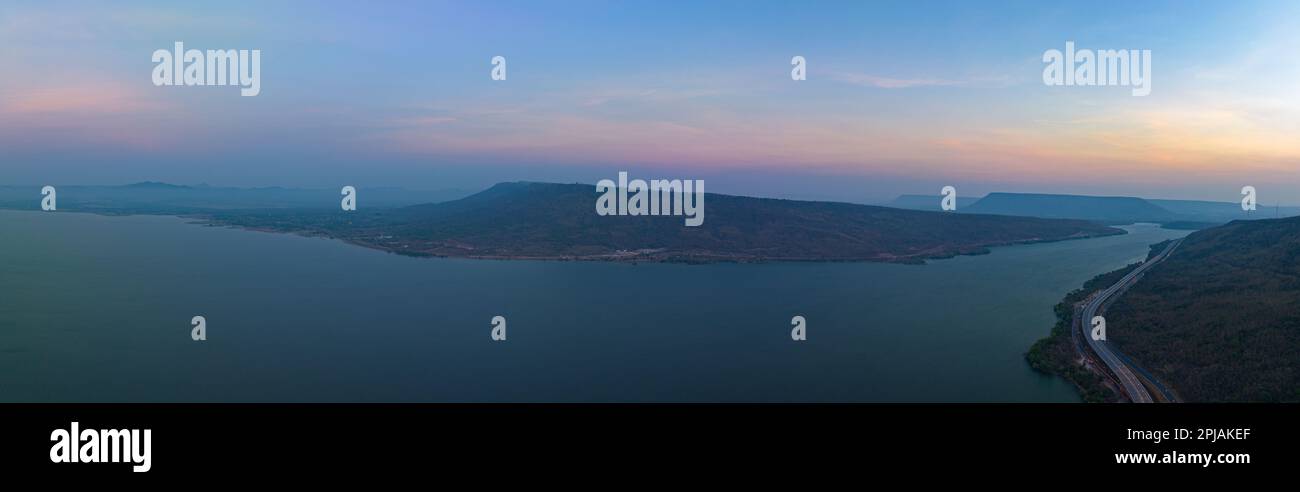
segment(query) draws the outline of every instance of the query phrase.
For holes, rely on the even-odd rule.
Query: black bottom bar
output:
[[[59,476],[84,474],[133,480],[167,476],[234,476],[265,473],[287,477],[326,478],[340,474],[367,476],[454,476],[544,471],[583,474],[588,470],[674,473],[692,470],[720,472],[732,466],[794,474],[825,467],[851,473],[905,474],[920,470],[977,469],[992,472],[1132,473],[1192,477],[1213,474],[1252,476],[1279,473],[1296,463],[1296,405],[1067,405],[969,404],[913,405],[535,405],[332,404],[0,404],[4,436],[0,458],[5,475],[32,474]],[[133,473],[131,463],[54,463],[50,459],[52,431],[69,428],[74,420],[81,429],[151,429],[149,472]],[[1189,463],[1118,464],[1116,453],[1156,453],[1159,460],[1175,452],[1174,459],[1194,453],[1223,454],[1238,462],[1247,454],[1249,463]],[[1165,440],[1131,439],[1130,431],[1171,432]],[[1179,429],[1188,430],[1187,439],[1174,439]]]

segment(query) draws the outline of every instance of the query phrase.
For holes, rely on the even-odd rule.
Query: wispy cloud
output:
[[[15,116],[45,114],[124,114],[166,110],[170,107],[155,97],[148,97],[138,91],[129,90],[123,86],[105,83],[17,89],[10,89],[8,93],[0,97],[0,114]]]
[[[883,76],[865,73],[837,71],[830,73],[830,78],[838,82],[860,86],[884,89],[904,89],[926,87],[966,87],[989,88],[1006,87],[1018,83],[1016,79],[1008,75],[995,75],[967,76],[959,78],[923,77],[900,78]]]
[[[252,19],[228,14],[218,11],[200,13],[180,11],[175,7],[140,8],[122,5],[84,4],[57,10],[38,4],[33,6],[6,7],[6,12],[0,12],[0,39],[8,43],[26,43],[39,46],[55,42],[94,42],[149,39],[154,35],[182,32],[194,36],[210,33],[248,32],[259,25]]]
[[[634,89],[606,90],[583,101],[582,106],[597,106],[609,103],[624,101],[644,103],[664,103],[681,101],[691,99],[723,95],[727,92],[719,89],[700,88],[694,89],[675,89],[652,88],[648,89]]]
[[[918,87],[940,87],[963,86],[968,85],[967,81],[952,80],[937,78],[895,78],[885,77],[868,74],[839,72],[831,75],[833,80],[851,84],[887,89],[900,89]]]

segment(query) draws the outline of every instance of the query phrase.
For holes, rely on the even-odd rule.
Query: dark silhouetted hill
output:
[[[853,204],[772,199],[706,194],[703,226],[686,228],[683,216],[599,216],[594,207],[599,194],[591,184],[503,183],[461,200],[387,210],[360,210],[354,213],[229,212],[212,216],[217,224],[336,237],[363,245],[406,254],[487,258],[601,259],[661,261],[768,261],[773,260],[918,262],[924,259],[986,252],[990,246],[1120,234],[1124,231],[1083,221],[926,212]]]
[[[1088,220],[1109,224],[1126,224],[1138,222],[1148,222],[1161,223],[1188,219],[1141,198],[1131,197],[1110,197],[1070,195],[1012,193],[991,193],[969,206],[958,210],[965,213],[989,214],[1051,218],[1066,218]]]
[[[189,186],[155,182],[142,182],[119,186],[85,186],[56,184],[58,209],[64,211],[112,214],[166,214],[177,215],[198,214],[219,210],[284,208],[291,209],[339,209],[341,187],[334,189],[303,189],[278,187],[250,188],[215,187],[205,185]],[[378,188],[358,187],[358,202],[366,206],[377,207],[397,207],[462,198],[473,192],[457,190],[429,191],[415,191],[396,188]],[[41,186],[0,186],[0,208],[40,210]]]
[[[942,211],[941,206],[942,195],[901,195],[893,200],[882,205],[889,207],[916,210]],[[959,196],[954,200],[959,212],[980,199],[976,197],[966,197]]]
[[[1212,201],[1178,200],[1148,199],[1151,203],[1179,215],[1187,217],[1191,220],[1221,224],[1234,220],[1247,220],[1288,217],[1300,215],[1300,208],[1294,207],[1287,207],[1259,206],[1253,211],[1243,211],[1240,202],[1218,202]]]

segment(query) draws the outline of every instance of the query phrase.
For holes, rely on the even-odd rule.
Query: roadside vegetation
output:
[[[1104,383],[1103,378],[1091,371],[1081,363],[1081,356],[1075,346],[1075,341],[1071,334],[1074,310],[1074,305],[1084,300],[1090,293],[1103,289],[1117,281],[1139,264],[1134,263],[1121,269],[1100,275],[1086,282],[1083,287],[1067,294],[1063,300],[1054,307],[1057,321],[1049,336],[1038,341],[1029,349],[1026,358],[1032,368],[1037,371],[1062,377],[1076,386],[1085,402],[1096,402],[1119,401],[1119,395]]]

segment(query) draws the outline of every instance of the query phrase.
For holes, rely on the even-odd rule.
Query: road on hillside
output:
[[[1183,239],[1176,239],[1159,254],[1143,263],[1114,284],[1092,297],[1083,310],[1083,316],[1079,319],[1077,324],[1089,347],[1107,367],[1119,382],[1125,394],[1135,403],[1152,403],[1152,398],[1146,388],[1135,374],[1135,370],[1117,356],[1107,341],[1093,339],[1091,321],[1096,314],[1106,303],[1119,295],[1134,283],[1150,268],[1167,258],[1181,243]]]

